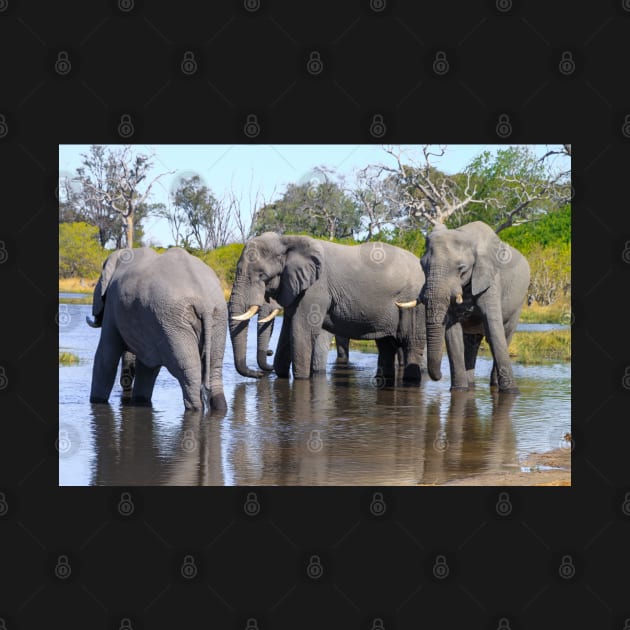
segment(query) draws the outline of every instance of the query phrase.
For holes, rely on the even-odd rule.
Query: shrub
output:
[[[98,228],[83,222],[59,223],[59,276],[63,278],[74,277],[90,278],[99,276],[103,262],[109,252],[102,248],[98,239]]]
[[[219,278],[224,288],[231,289],[233,283],[235,278],[237,264],[244,246],[242,243],[232,243],[204,253],[198,252],[190,252],[196,255],[213,269]]]
[[[539,305],[548,305],[567,294],[570,290],[571,276],[571,249],[569,244],[544,248],[539,245],[533,248],[528,255],[531,273],[529,292]]]
[[[547,214],[538,220],[502,230],[499,234],[500,238],[517,249],[526,256],[537,247],[560,247],[571,243],[571,206],[566,206],[561,209]]]

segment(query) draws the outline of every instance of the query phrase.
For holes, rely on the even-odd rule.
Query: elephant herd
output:
[[[529,285],[529,264],[519,252],[499,239],[484,222],[473,222],[452,230],[438,224],[427,237],[425,253],[420,260],[406,250],[378,242],[349,246],[312,238],[267,232],[250,240],[242,251],[228,305],[215,272],[203,262],[179,248],[171,248],[161,255],[149,248],[117,250],[107,258],[94,291],[91,326],[102,328],[94,361],[90,402],[107,402],[122,358],[121,382],[124,392],[137,404],[150,404],[156,378],[162,365],[180,382],[186,409],[226,409],[222,380],[222,366],[228,326],[232,343],[235,369],[245,377],[259,377],[273,370],[280,377],[309,378],[313,373],[325,370],[331,339],[335,335],[339,362],[347,362],[349,339],[374,339],[378,349],[378,376],[391,383],[396,375],[396,362],[405,382],[420,383],[425,357],[430,378],[441,379],[442,344],[445,339],[453,391],[474,387],[474,367],[481,340],[486,336],[494,359],[490,382],[502,392],[517,393],[508,350]],[[249,320],[257,314],[257,371],[247,366],[246,355]],[[272,366],[267,361],[274,318],[281,308],[285,314]]]

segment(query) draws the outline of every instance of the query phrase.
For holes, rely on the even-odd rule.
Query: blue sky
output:
[[[243,198],[247,200],[249,191],[260,191],[266,200],[279,196],[288,183],[311,180],[313,167],[324,166],[332,168],[351,182],[357,170],[371,164],[383,163],[393,165],[392,158],[384,152],[382,145],[295,145],[135,145],[136,152],[152,155],[154,164],[148,180],[163,172],[176,171],[173,175],[165,175],[153,187],[150,201],[168,204],[169,192],[182,176],[199,175],[218,199],[231,188],[243,194]],[[509,145],[446,145],[445,156],[431,159],[435,166],[448,174],[459,172],[477,155],[484,150],[495,150]],[[59,145],[59,176],[72,175],[81,163],[81,154],[88,152],[90,145]],[[164,246],[172,244],[172,238],[165,220],[150,218],[144,222],[145,240]],[[420,145],[401,145],[402,152],[411,159],[421,155]],[[558,145],[531,145],[541,156],[549,148]]]

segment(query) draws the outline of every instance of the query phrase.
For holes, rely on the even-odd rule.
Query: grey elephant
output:
[[[151,401],[155,381],[161,367],[165,366],[180,384],[186,409],[203,410],[203,394],[208,394],[210,409],[226,409],[222,378],[222,365],[227,333],[227,307],[219,281],[213,270],[201,261],[180,248],[171,248],[161,255],[150,248],[117,250],[106,259],[93,296],[93,320],[86,319],[91,327],[101,327],[101,334],[94,361],[90,402],[107,402],[115,379],[117,367],[122,357],[121,384],[128,394],[131,387],[131,402],[145,404]]]
[[[247,320],[254,316],[270,296],[284,308],[284,318],[273,367],[278,376],[287,377],[291,366],[294,378],[307,378],[321,367],[318,357],[329,344],[326,333],[357,339],[375,339],[379,351],[378,374],[387,380],[394,377],[394,359],[399,346],[405,355],[403,379],[418,382],[422,379],[420,369],[425,342],[424,306],[416,302],[424,282],[424,275],[415,256],[408,251],[383,243],[367,243],[355,246],[341,245],[304,236],[284,236],[271,232],[267,232],[247,242],[239,260],[229,305],[231,336],[236,364],[244,368],[247,337]],[[413,308],[402,308],[413,301]],[[259,376],[250,371],[247,376]]]
[[[520,252],[502,241],[489,226],[477,220],[452,230],[438,224],[427,237],[426,250],[420,262],[426,275],[426,283],[422,293],[422,300],[426,307],[428,373],[433,380],[441,379],[442,340],[445,335],[451,375],[451,389],[464,391],[474,385],[474,369],[479,346],[484,335],[488,340],[494,361],[490,384],[498,387],[500,392],[518,393],[508,352],[508,346],[518,323],[521,310],[526,297],[530,278],[529,264]]]
[[[283,308],[272,298],[267,296],[266,301],[257,313],[257,361],[259,369],[265,372],[273,372],[273,366],[267,362],[267,357],[272,356],[275,352],[268,347],[273,331],[275,318]],[[337,355],[336,363],[347,364],[349,359],[349,339],[341,336],[335,336],[335,344]],[[319,340],[318,347],[320,354],[315,360],[317,366],[324,366],[318,369],[325,369],[332,333],[327,340],[323,339]],[[236,365],[237,371],[245,376],[251,376],[251,372],[244,363]],[[233,322],[232,327],[238,326],[237,322]],[[327,331],[322,331],[322,335]]]

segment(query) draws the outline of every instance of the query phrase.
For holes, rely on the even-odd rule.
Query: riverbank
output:
[[[512,338],[509,349],[511,358],[517,363],[530,364],[538,364],[550,361],[571,361],[571,332],[569,328],[543,331],[517,331]],[[377,352],[376,343],[372,340],[350,340],[350,349],[362,352]],[[480,347],[479,355],[487,357],[491,356],[490,348],[485,338]]]
[[[92,279],[73,277],[71,278],[59,278],[59,292],[62,293],[92,294],[94,288],[98,282],[98,278]]]
[[[74,304],[92,304],[92,293],[99,279],[73,278],[59,278],[59,293],[71,293],[76,295],[69,297],[64,296],[59,298],[59,303]],[[227,302],[230,296],[230,289],[223,287],[224,296]]]
[[[557,448],[546,452],[529,454],[527,458],[521,462],[520,469],[510,472],[484,472],[464,478],[450,481],[438,485],[453,486],[571,486],[571,449]],[[529,469],[523,472],[522,468]]]
[[[547,323],[569,325],[572,323],[571,306],[570,297],[566,296],[558,299],[550,305],[542,306],[534,302],[531,306],[524,305],[519,318],[521,323]]]

